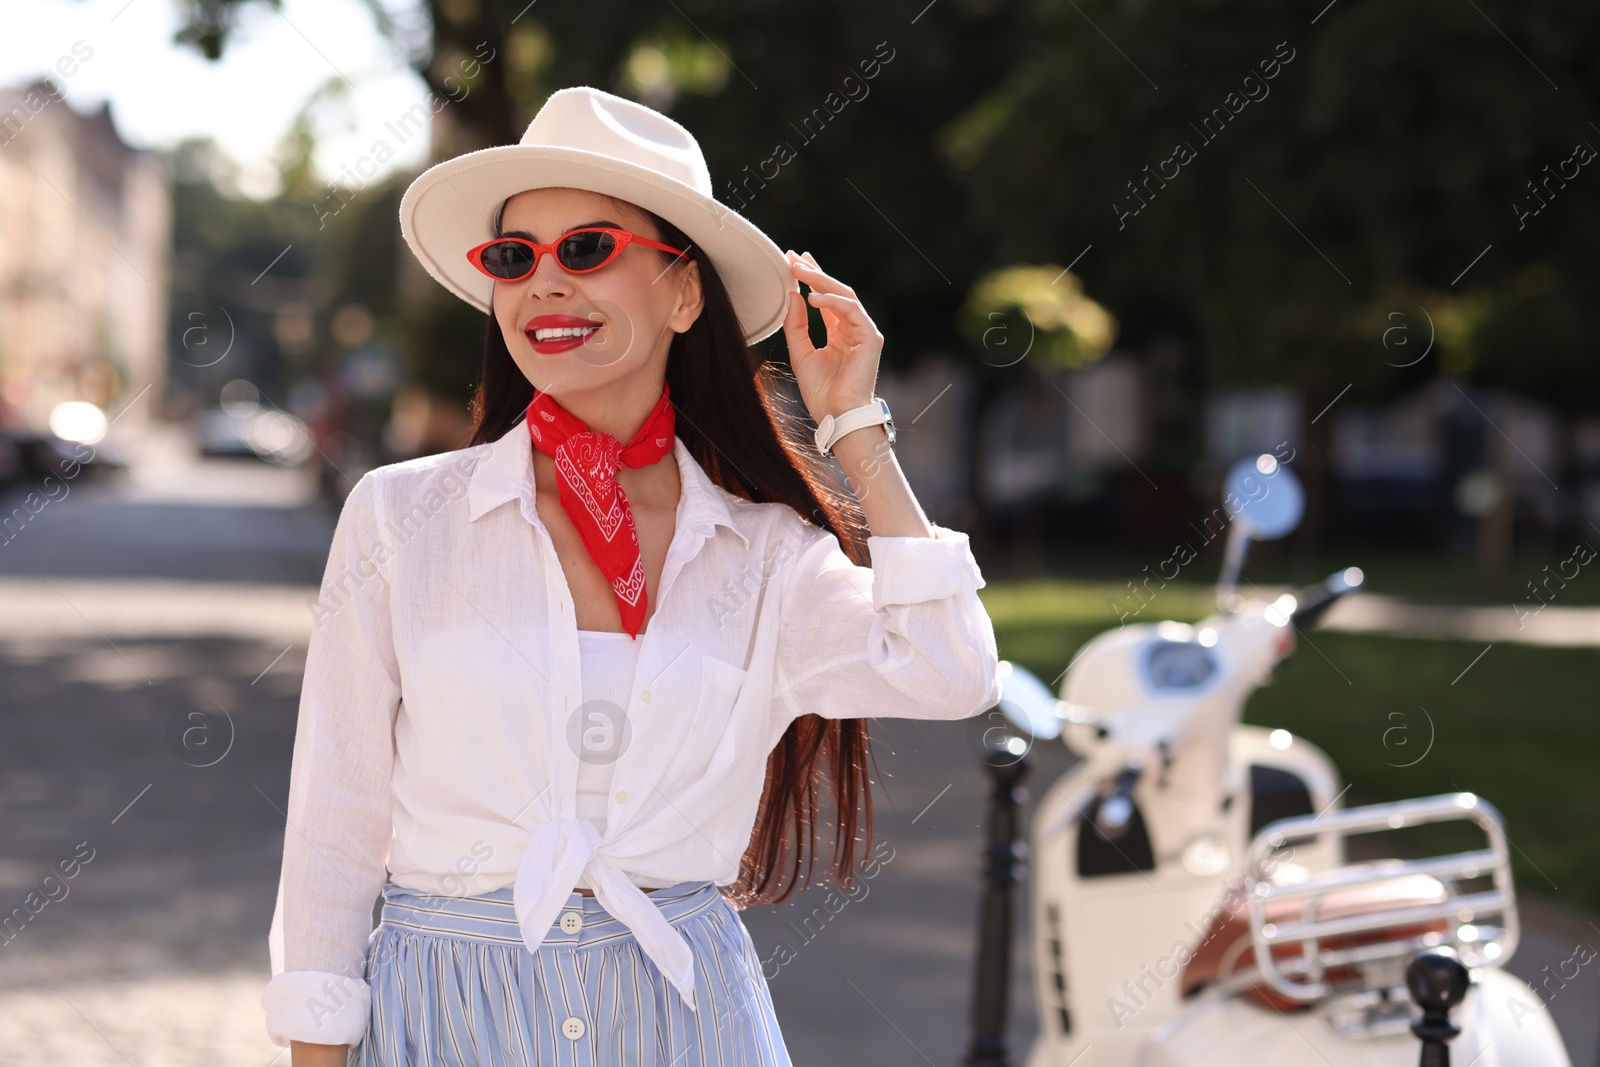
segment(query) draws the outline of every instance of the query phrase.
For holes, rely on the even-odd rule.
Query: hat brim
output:
[[[476,150],[432,166],[410,184],[399,205],[400,226],[405,240],[426,271],[452,293],[481,310],[490,311],[494,282],[467,262],[466,251],[494,237],[494,214],[505,199],[528,189],[570,187],[614,196],[657,214],[684,232],[711,259],[727,291],[747,342],[753,344],[779,330],[788,312],[790,294],[799,288],[782,251],[762,231],[730,207],[660,173],[593,152],[552,146],[508,145]]]

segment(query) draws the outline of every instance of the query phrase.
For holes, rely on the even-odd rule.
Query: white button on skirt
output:
[[[710,881],[688,881],[646,893],[673,927],[685,935],[695,951],[696,1013],[642,951],[630,930],[592,898],[573,891],[537,953],[529,952],[519,935],[510,887],[474,897],[434,896],[386,883],[381,921],[369,940],[365,975],[372,988],[372,1011],[367,1034],[349,1052],[348,1067],[730,1067],[792,1067],[756,951],[737,911]]]

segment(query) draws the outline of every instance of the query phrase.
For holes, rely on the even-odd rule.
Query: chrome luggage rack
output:
[[[1279,994],[1302,1003],[1319,1000],[1337,991],[1328,973],[1335,969],[1386,967],[1397,972],[1416,951],[1444,944],[1454,947],[1467,967],[1503,965],[1517,948],[1519,929],[1506,837],[1498,810],[1474,794],[1462,792],[1279,820],[1262,828],[1251,843],[1245,885],[1254,958],[1260,975]],[[1330,834],[1340,838],[1450,820],[1472,820],[1488,839],[1485,849],[1410,860],[1382,860],[1313,871],[1302,882],[1272,881],[1268,871],[1275,854],[1292,842]],[[1435,879],[1444,891],[1444,900],[1334,916],[1323,915],[1329,893],[1404,891],[1403,878],[1415,886],[1419,875]],[[1492,887],[1471,892],[1462,888],[1462,881],[1489,880]],[[1445,930],[1416,933],[1416,926],[1442,923]],[[1281,915],[1299,902],[1296,920],[1284,921]],[[1299,946],[1299,952],[1281,956],[1284,946]],[[1357,943],[1328,946],[1329,940]]]

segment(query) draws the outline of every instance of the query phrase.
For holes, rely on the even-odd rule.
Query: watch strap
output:
[[[828,415],[820,422],[816,435],[817,447],[822,454],[828,455],[836,442],[850,432],[873,425],[884,424],[892,425],[891,417],[886,402],[875,396],[871,402],[846,411],[837,416]]]

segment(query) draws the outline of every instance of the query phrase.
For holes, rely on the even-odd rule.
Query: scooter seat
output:
[[[1186,998],[1213,982],[1256,971],[1247,902],[1235,895],[1237,906],[1215,910],[1205,936],[1181,972],[1181,993]],[[1400,908],[1444,902],[1449,897],[1445,886],[1433,876],[1418,874],[1332,892],[1321,897],[1316,919],[1330,919],[1373,915]],[[1449,929],[1446,919],[1403,923],[1377,930],[1326,939],[1320,943],[1330,949],[1412,938]],[[1269,1007],[1283,1011],[1310,1006],[1304,1002],[1289,999],[1261,980],[1247,986],[1246,995]],[[1287,899],[1267,902],[1266,917],[1268,922],[1283,923],[1300,920],[1303,900]],[[1330,968],[1326,977],[1330,983],[1339,984],[1359,978],[1355,967]],[[1302,953],[1302,944],[1288,943],[1274,948],[1274,959],[1292,959]]]

